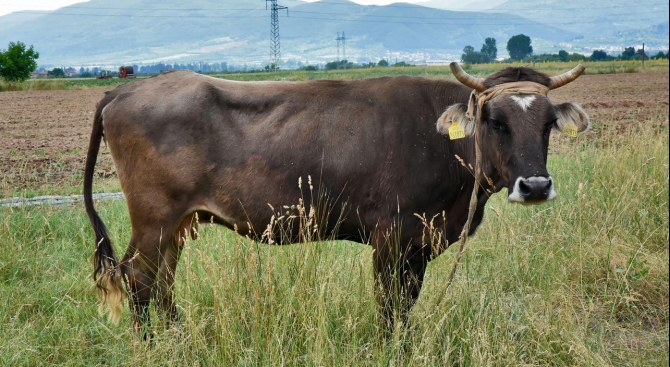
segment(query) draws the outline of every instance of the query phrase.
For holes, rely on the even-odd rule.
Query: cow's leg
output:
[[[376,292],[376,299],[380,321],[381,334],[387,338],[393,330],[396,320],[406,323],[408,313],[418,297],[422,286],[427,263],[422,251],[417,251],[410,247],[409,241],[402,241],[392,236],[376,236],[373,240],[374,251],[373,258]]]
[[[179,322],[178,312],[174,298],[174,285],[177,266],[185,243],[187,238],[197,239],[198,215],[194,213],[186,215],[182,218],[173,237],[160,248],[160,262],[153,296],[160,315],[168,326],[172,323]]]
[[[127,251],[121,263],[124,276],[127,284],[129,297],[129,304],[135,330],[139,339],[144,341],[152,337],[148,332],[150,325],[150,303],[155,286],[160,262],[160,250],[162,243],[167,242],[160,229],[143,232],[138,231],[134,227],[132,237]]]
[[[161,260],[153,296],[158,310],[166,323],[167,326],[174,322],[179,322],[178,312],[174,300],[174,289],[175,273],[183,245],[183,240],[178,238],[173,237],[161,251]]]
[[[402,287],[405,297],[403,300],[403,309],[405,312],[401,315],[403,322],[407,323],[407,314],[418,298],[422,287],[427,264],[427,261],[421,250],[408,253],[403,256],[402,273]]]

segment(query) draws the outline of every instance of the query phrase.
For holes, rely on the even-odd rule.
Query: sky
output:
[[[58,8],[82,2],[81,0],[0,0],[0,16],[16,11],[27,10],[54,10]],[[427,0],[351,0],[364,5],[385,5],[397,2],[415,3]],[[304,0],[302,1],[313,2],[319,0]]]

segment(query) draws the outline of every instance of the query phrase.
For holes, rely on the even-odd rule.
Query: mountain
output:
[[[429,1],[417,3],[417,5],[445,10],[475,11],[481,11],[493,8],[507,1],[508,0],[431,0]]]
[[[36,19],[29,19],[8,29],[0,30],[0,45],[17,40],[33,45],[40,54],[39,65],[117,65],[123,63],[210,61],[226,61],[230,63],[265,63],[269,62],[270,36],[270,12],[262,1],[234,0],[195,0],[188,2],[177,0],[92,0],[47,13]],[[317,61],[331,61],[336,58],[336,32],[346,32],[346,56],[351,60],[372,60],[393,55],[420,60],[430,57],[457,58],[466,45],[480,46],[486,37],[495,37],[500,45],[504,45],[509,37],[521,33],[549,42],[559,42],[576,38],[580,34],[528,20],[513,14],[447,11],[408,4],[395,4],[387,6],[365,6],[344,0],[305,3],[295,0],[282,0],[281,4],[291,8],[280,13],[281,51],[284,60]],[[0,17],[1,24],[6,17]]]
[[[507,1],[508,0],[478,0],[480,1],[475,1],[468,4],[460,8],[459,10],[480,11],[491,9]]]
[[[22,23],[32,20],[38,19],[44,15],[44,12],[34,11],[27,11],[23,12],[17,12],[8,14],[0,17],[0,33],[8,31]]]
[[[495,7],[489,11],[507,14],[514,14],[535,21],[579,33],[587,37],[600,36],[628,29],[638,29],[661,23],[668,19],[670,6],[669,0],[642,0],[632,3],[628,0],[610,0],[606,2],[599,0],[510,0]]]
[[[605,35],[600,36],[588,37],[572,42],[572,46],[577,48],[592,49],[600,49],[608,51],[617,52],[628,46],[641,47],[643,43],[646,44],[647,54],[652,57],[660,50],[667,50],[670,37],[670,22],[667,20],[659,24],[648,27],[613,32]]]

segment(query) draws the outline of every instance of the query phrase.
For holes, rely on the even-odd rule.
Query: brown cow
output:
[[[347,81],[324,80],[304,82],[234,82],[182,70],[123,85],[106,94],[97,107],[86,165],[84,191],[86,208],[95,233],[94,277],[106,303],[111,307],[110,319],[118,323],[127,287],[136,327],[148,323],[148,309],[151,298],[168,319],[177,319],[172,290],[184,231],[189,231],[195,213],[203,222],[210,220],[259,239],[257,229],[265,230],[271,218],[268,203],[276,207],[295,202],[302,195],[297,183],[299,178],[320,177],[318,184],[352,209],[348,216],[332,212],[324,232],[337,238],[372,244],[381,320],[393,323],[393,309],[402,301],[402,310],[407,310],[419,295],[427,263],[435,254],[422,240],[424,228],[416,213],[424,213],[429,217],[442,213],[435,221],[449,244],[457,241],[466,221],[474,177],[455,156],[474,165],[475,153],[472,119],[465,117],[471,94],[475,105],[495,86],[517,87],[491,97],[481,108],[483,171],[493,186],[484,185],[494,193],[507,186],[510,202],[538,204],[556,197],[553,182],[546,168],[550,131],[570,126],[580,133],[589,127],[588,115],[575,103],[552,104],[545,92],[574,80],[584,69],[580,66],[562,76],[552,78],[528,68],[508,68],[484,79],[470,77],[456,64],[451,68],[462,83],[404,76]],[[103,134],[110,149],[128,205],[133,234],[126,253],[121,262],[116,259],[105,226],[93,207],[91,187],[97,156]],[[470,233],[481,223],[488,195],[482,189]],[[469,136],[452,141],[444,134],[457,120]],[[390,296],[395,278],[401,286],[400,298]],[[515,93],[520,89],[531,87],[544,93]],[[388,239],[395,227],[396,246],[389,246]]]

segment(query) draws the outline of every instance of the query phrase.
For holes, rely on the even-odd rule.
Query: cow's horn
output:
[[[452,62],[450,65],[453,74],[461,83],[478,91],[481,92],[485,91],[487,89],[484,84],[484,79],[482,78],[473,77],[463,70],[457,62]]]
[[[559,88],[575,80],[585,71],[585,67],[580,63],[578,66],[567,72],[560,75],[556,76],[550,78],[550,82],[549,89],[551,90]]]

